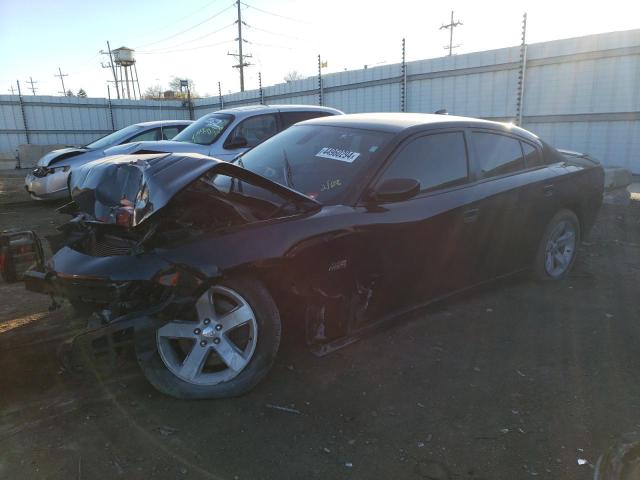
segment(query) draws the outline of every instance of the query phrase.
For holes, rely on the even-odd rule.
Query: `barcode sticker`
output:
[[[329,147],[324,147],[315,155],[318,157],[325,158],[342,161],[350,163],[354,161],[359,157],[360,153],[346,150]]]

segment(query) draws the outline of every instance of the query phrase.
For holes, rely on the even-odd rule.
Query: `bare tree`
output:
[[[147,99],[153,99],[162,98],[163,94],[163,89],[161,85],[155,85],[148,87],[145,91],[143,96]]]
[[[290,82],[303,79],[304,78],[297,70],[293,70],[289,72],[284,76],[284,78],[285,82],[289,83]]]
[[[180,78],[174,76],[170,82],[169,81],[169,86],[172,91],[176,92],[176,96],[182,96],[186,97],[187,93],[185,87],[181,88],[181,81],[186,80],[188,83],[188,88],[190,92],[191,97],[194,98],[199,97],[195,89],[195,84],[192,79],[186,78]],[[182,94],[179,93],[182,92]]]

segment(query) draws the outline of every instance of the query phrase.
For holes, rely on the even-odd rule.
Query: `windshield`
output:
[[[387,133],[359,129],[317,125],[298,125],[290,128],[252,149],[235,161],[240,166],[304,194],[324,204],[335,204],[340,202],[344,193],[370,164],[374,154],[386,145],[392,135]]]
[[[86,146],[87,148],[98,149],[104,149],[121,143],[128,138],[144,129],[144,127],[136,125],[131,125],[129,126],[102,137]]]
[[[216,141],[222,133],[233,120],[234,116],[227,114],[212,113],[201,118],[186,128],[172,139],[174,141],[193,143],[203,145],[209,145]]]

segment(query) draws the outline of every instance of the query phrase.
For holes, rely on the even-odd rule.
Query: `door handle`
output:
[[[477,208],[473,208],[468,210],[464,211],[463,215],[463,219],[464,223],[472,223],[476,221],[479,215],[479,211],[481,211]]]
[[[553,196],[554,190],[554,185],[551,184],[543,186],[543,192],[544,196],[550,197],[548,196]]]

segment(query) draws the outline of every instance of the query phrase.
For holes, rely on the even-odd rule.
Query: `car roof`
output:
[[[305,111],[326,112],[336,115],[344,113],[337,109],[329,107],[309,105],[297,105],[293,104],[289,105],[279,105],[252,105],[229,108],[220,110],[212,113],[225,113],[242,116],[246,115],[247,116],[259,113],[266,113],[294,111]]]
[[[322,125],[357,128],[394,133],[398,133],[413,127],[424,126],[443,127],[483,127],[516,132],[530,138],[537,139],[535,135],[515,125],[476,118],[450,115],[419,113],[396,113],[383,112],[379,113],[348,114],[344,115],[318,118],[298,123],[304,125]]]
[[[162,120],[160,121],[152,121],[136,123],[135,125],[143,127],[168,126],[166,125],[188,125],[194,122],[190,120]]]

